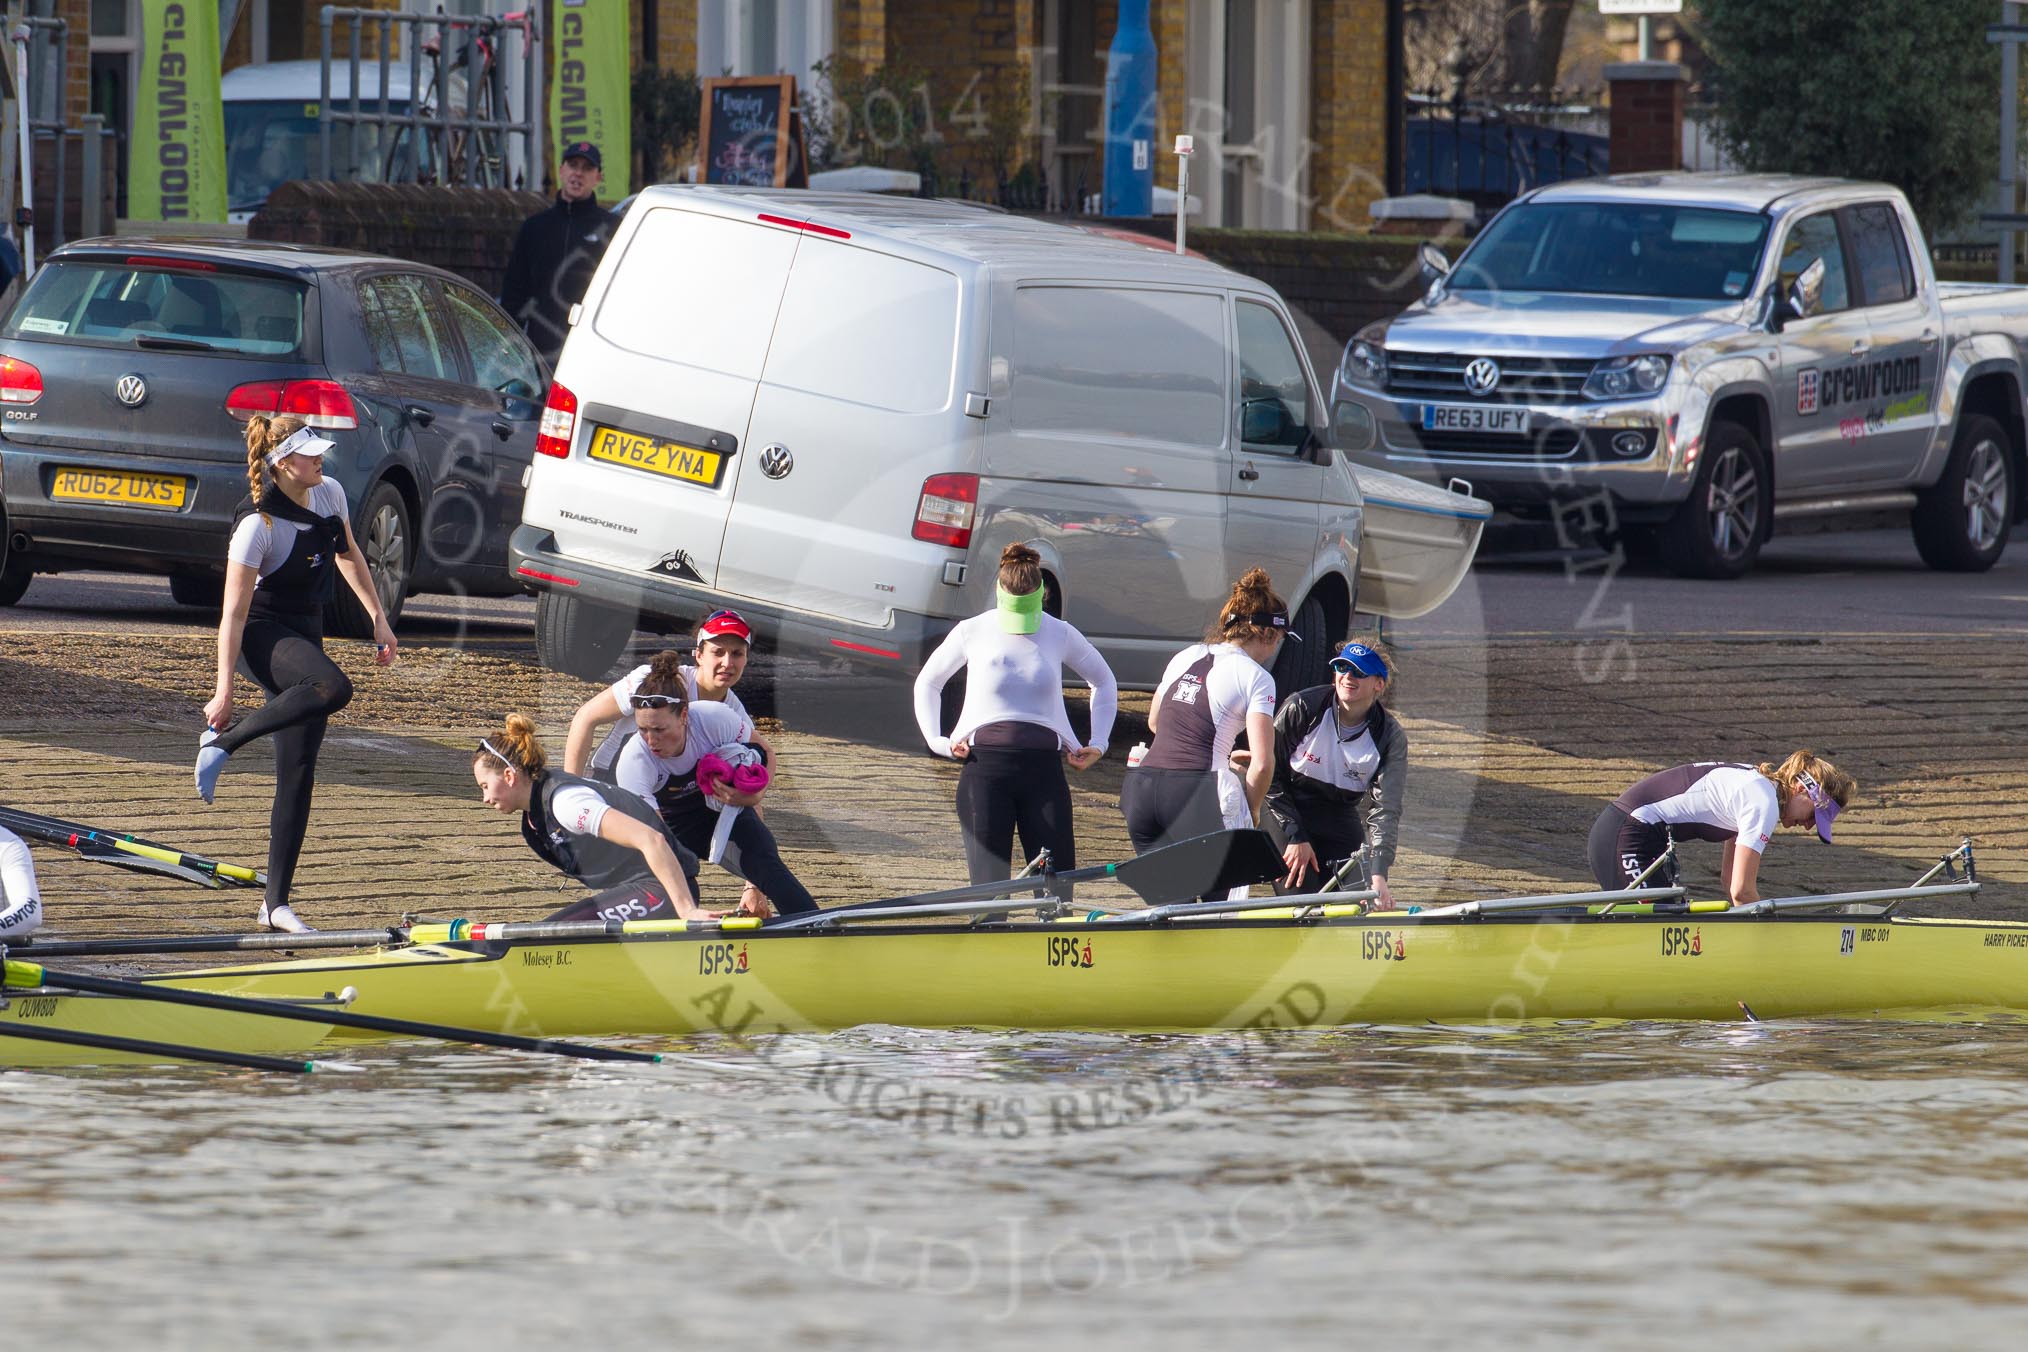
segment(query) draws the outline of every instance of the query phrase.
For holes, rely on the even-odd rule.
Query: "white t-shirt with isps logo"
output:
[[[1680,792],[1633,808],[1629,814],[1638,822],[1707,829],[1696,834],[1705,839],[1733,838],[1741,846],[1762,853],[1780,824],[1780,799],[1777,784],[1753,768],[1733,764],[1701,764],[1678,768],[1698,776]]]

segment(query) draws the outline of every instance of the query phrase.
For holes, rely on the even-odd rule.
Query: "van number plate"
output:
[[[1426,430],[1449,430],[1525,434],[1528,429],[1528,409],[1503,406],[1466,406],[1424,405],[1422,427]]]
[[[53,476],[50,499],[95,502],[165,510],[178,510],[185,504],[188,481],[181,476],[69,468],[58,468]]]
[[[597,427],[591,437],[588,453],[591,458],[716,488],[721,479],[726,459],[724,454],[608,427]]]

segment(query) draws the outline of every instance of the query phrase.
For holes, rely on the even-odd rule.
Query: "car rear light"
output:
[[[0,357],[0,403],[13,404],[29,404],[39,400],[44,390],[43,380],[38,367],[16,357]]]
[[[308,426],[322,430],[351,430],[358,426],[357,410],[349,394],[341,384],[327,380],[254,381],[235,387],[226,397],[225,410],[237,420],[244,421],[256,413],[301,415]]]
[[[923,484],[912,531],[914,539],[961,549],[969,547],[975,518],[979,481],[976,474],[950,473],[930,476]]]
[[[563,459],[569,456],[577,418],[578,400],[574,393],[560,384],[552,383],[538,429],[536,452]]]

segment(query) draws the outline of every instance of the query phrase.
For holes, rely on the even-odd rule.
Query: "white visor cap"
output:
[[[295,432],[266,454],[265,462],[272,467],[290,455],[303,455],[321,458],[335,443],[331,440],[320,436],[312,429],[305,427]]]

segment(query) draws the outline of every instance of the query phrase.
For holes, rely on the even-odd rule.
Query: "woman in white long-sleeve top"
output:
[[[1025,544],[1012,544],[1003,551],[998,571],[996,608],[961,622],[927,661],[914,686],[914,704],[919,729],[932,752],[964,762],[957,792],[957,812],[964,833],[969,875],[973,883],[1003,880],[1010,876],[1012,843],[1018,830],[1025,858],[1047,848],[1058,871],[1076,867],[1071,798],[1062,764],[1083,772],[1105,754],[1116,712],[1118,686],[1108,665],[1078,629],[1044,612],[1040,554]],[[1063,694],[1063,670],[1067,666],[1091,687],[1089,740],[1081,743],[1070,724]],[[958,722],[949,738],[941,734],[941,689],[961,668],[968,669],[966,693]]]

